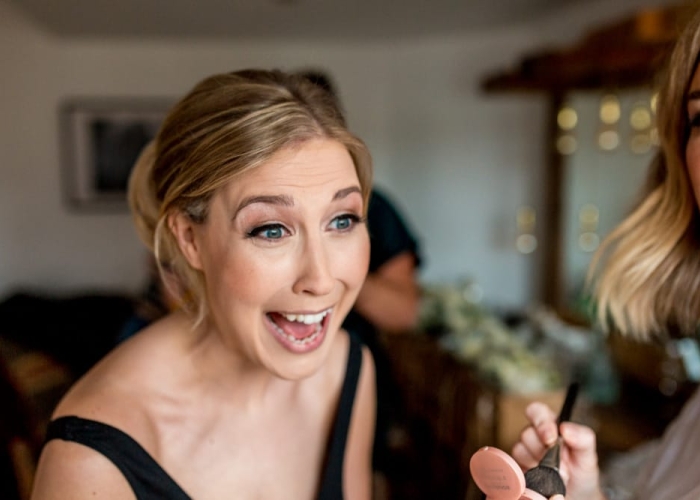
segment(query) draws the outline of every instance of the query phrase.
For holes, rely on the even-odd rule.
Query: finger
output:
[[[512,456],[524,471],[534,467],[539,463],[539,459],[531,453],[528,449],[523,443],[520,442],[513,446],[511,453]]]
[[[544,454],[547,448],[546,444],[542,440],[536,429],[531,426],[523,430],[520,436],[520,442],[535,459],[539,460]]]
[[[569,449],[578,466],[587,467],[597,467],[596,438],[594,431],[588,427],[578,424],[570,422],[561,423],[561,435],[564,442]]]
[[[531,403],[526,407],[525,412],[526,415],[531,422],[535,424],[542,421],[549,420],[556,420],[556,416],[552,409],[547,405],[538,401],[536,401]]]
[[[539,402],[535,402],[528,405],[525,412],[543,443],[548,447],[554,444],[558,436],[558,431],[556,423],[556,414],[545,404]]]

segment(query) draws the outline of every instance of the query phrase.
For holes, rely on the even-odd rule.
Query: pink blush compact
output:
[[[513,458],[502,450],[487,446],[478,450],[472,457],[470,461],[470,471],[474,481],[481,491],[486,494],[488,500],[548,500],[535,491],[527,489],[524,474]]]

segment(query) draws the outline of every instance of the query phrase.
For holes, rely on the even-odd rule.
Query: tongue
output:
[[[317,323],[308,325],[300,322],[293,321],[289,321],[283,316],[277,313],[270,313],[269,316],[275,324],[287,334],[299,340],[306,338],[313,334],[317,328]]]

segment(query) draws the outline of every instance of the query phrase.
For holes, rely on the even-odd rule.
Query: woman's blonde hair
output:
[[[185,213],[194,223],[203,223],[207,217],[210,200],[217,190],[242,173],[259,166],[281,149],[315,138],[328,138],[343,144],[351,156],[356,169],[366,207],[372,180],[371,157],[364,143],[348,131],[335,99],[324,90],[302,76],[286,74],[280,71],[244,70],[209,77],[198,84],[174,106],[165,119],[154,141],[144,148],[130,177],[128,198],[139,236],[154,253],[159,270],[166,284],[178,283],[170,291],[178,298],[183,308],[192,314],[199,324],[206,316],[207,312],[203,273],[190,266],[182,254],[167,221],[170,215],[177,212]]]
[[[695,334],[700,317],[700,218],[685,160],[685,152],[690,130],[686,108],[686,96],[695,71],[700,50],[700,9],[696,9],[681,32],[661,77],[657,103],[657,122],[660,146],[646,191],[646,195],[632,213],[618,225],[605,240],[594,257],[589,277],[597,303],[598,320],[605,329],[615,328],[621,332],[645,339],[653,337],[661,338],[671,334]]]

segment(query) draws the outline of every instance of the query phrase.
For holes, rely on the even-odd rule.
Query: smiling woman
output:
[[[140,236],[152,251],[163,274],[182,307],[120,345],[73,387],[56,409],[39,465],[33,494],[35,499],[82,498],[227,498],[306,499],[369,499],[371,495],[371,450],[374,420],[374,367],[370,354],[340,327],[366,278],[370,243],[364,221],[371,180],[371,160],[365,145],[345,128],[341,114],[325,93],[304,79],[273,71],[248,70],[213,76],[200,83],[171,110],[154,141],[142,152],[130,180],[130,201]]]
[[[357,174],[348,150],[339,141],[313,138],[298,145],[285,147],[259,166],[221,188],[211,199],[206,223],[196,223],[184,213],[175,214],[170,221],[172,232],[190,267],[202,273],[205,278],[204,288],[209,317],[215,322],[224,339],[280,377],[294,379],[311,375],[325,360],[333,344],[327,336],[333,337],[353,303],[367,271],[369,256],[369,238],[362,221],[364,203]]]

